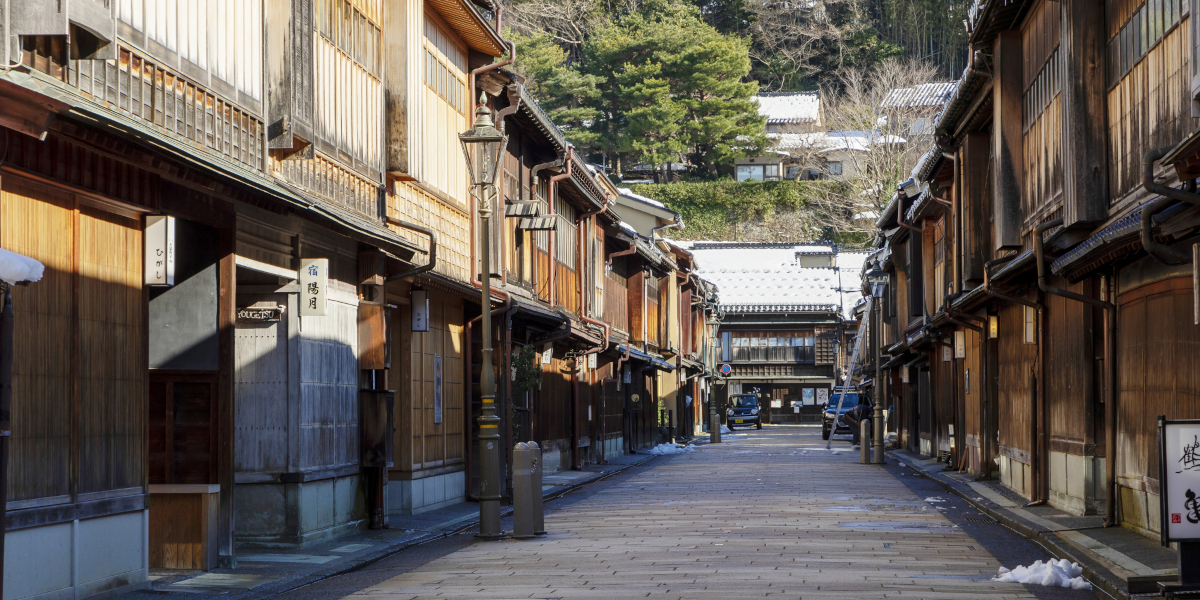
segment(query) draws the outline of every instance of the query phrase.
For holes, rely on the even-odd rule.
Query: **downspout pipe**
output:
[[[1192,258],[1190,253],[1165,246],[1154,241],[1153,236],[1153,216],[1170,206],[1176,201],[1194,205],[1200,205],[1200,195],[1195,194],[1196,186],[1195,180],[1188,180],[1186,190],[1180,190],[1154,181],[1154,164],[1165,155],[1169,148],[1161,148],[1145,153],[1143,160],[1143,188],[1150,192],[1164,196],[1148,203],[1141,211],[1141,241],[1147,253],[1160,262],[1173,265],[1190,263]]]
[[[1041,305],[1036,302],[1027,300],[1006,294],[992,288],[990,277],[990,271],[992,266],[1010,261],[1017,257],[1016,253],[985,262],[984,267],[984,292],[990,296],[1012,303],[1024,305],[1037,310],[1041,310]]]
[[[548,196],[547,207],[549,216],[556,216],[554,204],[558,182],[571,176],[572,164],[571,156],[573,152],[573,147],[569,147],[563,158],[566,167],[563,172],[550,178],[548,185]],[[555,283],[556,279],[556,248],[555,248],[557,228],[550,230],[548,238],[549,275],[549,298],[551,306],[557,306],[557,296]]]
[[[903,227],[918,233],[922,233],[924,228],[912,225],[904,221],[906,210],[904,209],[903,202],[898,201],[898,203],[896,215],[898,224]],[[902,193],[904,198],[907,199],[907,194]]]
[[[1061,225],[1063,220],[1059,218],[1040,224],[1035,228],[1034,239],[1038,270],[1038,285],[1042,292],[1059,296],[1087,304],[1104,310],[1105,331],[1104,340],[1105,371],[1103,375],[1107,389],[1106,406],[1106,468],[1108,481],[1106,487],[1106,527],[1115,526],[1117,522],[1115,506],[1116,500],[1115,466],[1115,398],[1115,328],[1116,308],[1113,303],[1105,299],[1099,299],[1068,291],[1049,285],[1044,253],[1043,231]],[[1147,172],[1152,170],[1153,160],[1151,160]],[[1152,151],[1148,157],[1158,151]],[[1109,418],[1110,412],[1113,418]]]
[[[422,274],[435,268],[437,261],[437,247],[438,245],[436,232],[429,228],[410,222],[394,218],[390,216],[385,216],[385,223],[421,233],[429,236],[430,242],[428,254],[429,259],[428,263],[387,277],[385,281],[387,282],[404,279]]]
[[[651,243],[656,244],[658,240],[658,231],[665,229],[678,229],[682,228],[682,224],[677,216],[676,221],[665,225],[652,228],[651,235]]]
[[[515,62],[516,52],[516,43],[510,40],[503,40],[509,46],[509,57],[503,60],[485,65],[471,71],[469,79],[469,93],[468,97],[471,102],[476,102],[476,97],[474,92],[477,88],[477,79],[478,75],[510,65]],[[504,9],[503,5],[497,3],[495,24],[497,34],[502,33],[502,17]]]
[[[610,254],[606,260],[606,270],[611,268],[613,258],[634,254],[636,251],[636,240],[631,240],[629,249]]]
[[[597,326],[602,327],[604,337],[600,346],[596,349],[602,351],[607,349],[610,336],[610,324],[588,317],[587,310],[590,306],[586,301],[583,282],[585,269],[584,258],[586,254],[586,223],[597,215],[609,210],[611,199],[606,196],[602,207],[594,211],[583,214],[579,218],[577,248],[577,286],[579,297],[579,313],[583,322]]]

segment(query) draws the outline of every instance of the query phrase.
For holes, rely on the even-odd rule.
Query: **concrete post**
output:
[[[534,534],[540,536],[546,534],[544,520],[543,481],[543,468],[542,451],[536,442],[530,441],[528,445],[530,453],[531,472],[530,485],[532,504],[532,513],[534,525]]]
[[[514,446],[513,457],[513,526],[512,537],[522,539],[536,537],[535,532],[533,489],[533,453],[527,443],[518,443]],[[540,495],[540,488],[536,491]]]

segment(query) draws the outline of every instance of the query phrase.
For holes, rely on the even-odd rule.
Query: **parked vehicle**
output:
[[[841,402],[840,410],[838,410],[838,401],[842,394],[841,389],[835,389],[822,414],[822,439],[827,440],[834,434],[852,434],[852,430],[849,424],[844,421],[843,416],[845,412],[859,404],[859,392],[849,390],[845,391],[845,397]],[[834,426],[835,416],[836,411],[836,429]]]
[[[762,429],[758,400],[756,394],[736,394],[729,397],[727,413],[727,425],[731,430],[738,426],[755,425],[757,429]]]

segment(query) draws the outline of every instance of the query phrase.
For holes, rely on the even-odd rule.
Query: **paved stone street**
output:
[[[1009,568],[1047,556],[940,490],[934,483],[894,464],[886,468],[859,464],[847,441],[835,440],[832,452],[825,450],[817,428],[792,426],[742,431],[719,445],[701,446],[694,452],[660,459],[652,466],[547,515],[548,536],[537,540],[469,543],[418,566],[409,564],[403,574],[366,587],[353,594],[390,598],[452,598],[496,600],[514,598],[954,598],[1092,598],[1093,593],[989,581],[999,568],[998,553]],[[343,595],[352,589],[333,587],[322,593]]]

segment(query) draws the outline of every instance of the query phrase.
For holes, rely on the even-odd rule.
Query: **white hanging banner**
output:
[[[154,286],[175,286],[175,218],[171,216],[156,215],[146,217],[144,235],[144,284]]]
[[[302,259],[300,273],[301,301],[300,316],[325,316],[328,291],[328,259]]]
[[[544,351],[542,355],[542,359],[541,363],[544,365],[547,365],[551,363],[551,359],[553,355],[553,345]]]

